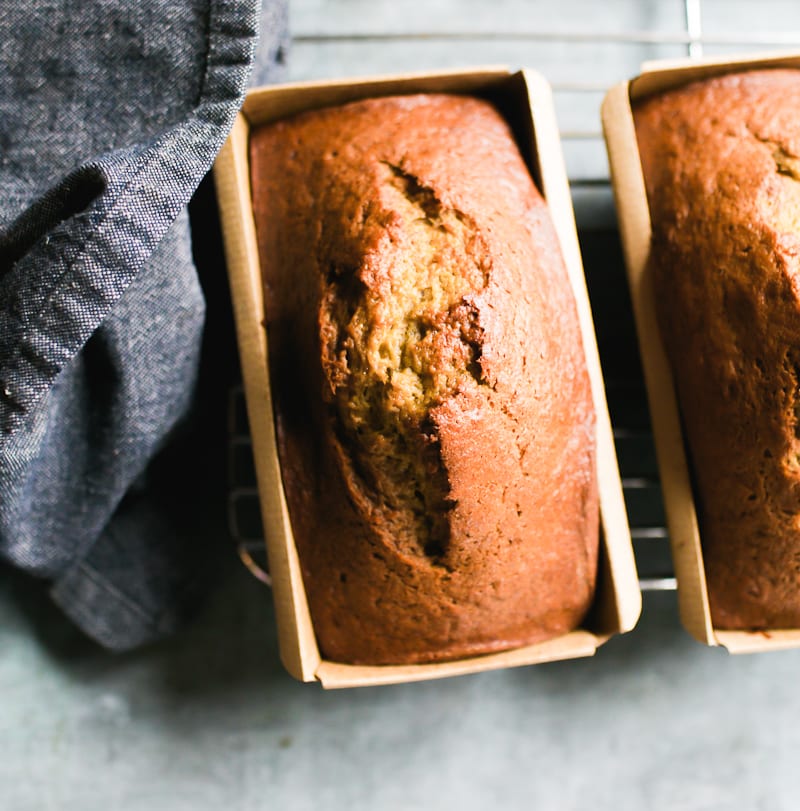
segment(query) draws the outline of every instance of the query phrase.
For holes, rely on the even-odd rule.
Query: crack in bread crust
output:
[[[352,467],[368,495],[400,531],[394,534],[407,554],[423,554],[439,562],[449,541],[449,487],[430,413],[442,400],[482,383],[480,366],[482,331],[472,297],[486,287],[491,262],[474,222],[460,211],[444,206],[432,191],[399,165],[383,162],[381,167],[380,200],[391,216],[386,238],[374,254],[365,256],[360,267],[331,266],[323,299],[323,335],[327,337],[334,420],[339,441],[356,450]]]

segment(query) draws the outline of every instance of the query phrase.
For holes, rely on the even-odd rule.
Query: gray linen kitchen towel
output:
[[[185,552],[149,489],[149,468],[191,409],[198,375],[206,304],[193,259],[186,206],[226,137],[243,97],[255,57],[260,13],[263,18],[259,80],[265,80],[282,59],[286,25],[285,0],[267,0],[262,12],[259,0],[24,0],[0,3],[0,557],[51,584],[53,598],[84,631],[108,648],[123,650],[171,632],[182,621],[191,587]]]

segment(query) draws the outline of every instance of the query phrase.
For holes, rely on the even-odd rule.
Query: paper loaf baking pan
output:
[[[679,87],[694,81],[748,69],[775,67],[800,67],[800,54],[764,55],[719,59],[660,62],[644,64],[640,76],[611,88],[603,102],[602,119],[609,159],[610,170],[648,397],[677,584],[680,616],[684,627],[699,641],[711,646],[722,645],[732,653],[758,652],[800,646],[800,629],[779,629],[751,632],[716,629],[712,623],[704,567],[700,532],[678,405],[671,372],[657,326],[654,291],[647,266],[651,239],[651,224],[631,105],[647,96]]]
[[[549,87],[541,77],[528,71],[512,73],[501,67],[450,72],[282,85],[251,91],[215,164],[214,170],[237,332],[274,598],[281,658],[289,673],[304,681],[318,680],[328,688],[394,683],[459,675],[492,669],[589,656],[613,634],[628,632],[639,618],[641,600],[587,293],[584,279],[569,191]],[[601,516],[601,556],[596,600],[585,626],[554,640],[502,652],[435,664],[391,666],[356,666],[321,659],[310,617],[282,483],[273,422],[260,272],[251,202],[248,156],[249,128],[308,110],[370,97],[420,92],[446,92],[479,95],[499,102],[509,116],[523,154],[549,205],[577,302],[597,416],[598,469]]]

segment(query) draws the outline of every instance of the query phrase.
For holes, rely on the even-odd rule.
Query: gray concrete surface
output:
[[[734,658],[691,641],[677,625],[674,594],[647,594],[642,622],[634,633],[611,641],[595,658],[417,684],[332,692],[293,681],[278,664],[272,610],[265,589],[232,562],[222,587],[199,620],[180,638],[132,655],[112,658],[81,638],[21,578],[4,574],[0,596],[0,742],[0,808],[17,810],[72,809],[83,811],[202,811],[276,809],[526,809],[792,809],[797,808],[800,699],[800,651]]]

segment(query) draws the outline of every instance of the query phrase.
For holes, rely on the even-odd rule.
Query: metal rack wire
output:
[[[595,317],[625,495],[643,590],[670,590],[676,587],[669,550],[643,384],[636,353],[632,319],[609,305],[610,300],[628,299],[614,222],[607,171],[590,175],[570,172],[570,180],[583,247],[587,276]],[[293,39],[297,45],[318,46],[338,42],[419,42],[499,40],[545,44],[629,46],[634,45],[675,46],[692,58],[701,58],[707,45],[717,50],[768,49],[800,44],[798,32],[759,33],[709,36],[703,34],[701,0],[683,0],[683,30],[671,31],[628,30],[615,32],[557,31],[434,31],[422,33],[384,33],[378,32],[301,34]],[[242,390],[231,390],[229,437],[230,460],[229,527],[244,564],[260,579],[268,583],[256,484]],[[577,81],[552,81],[556,101],[567,95],[579,104],[595,106],[611,84],[588,77]],[[561,128],[561,137],[566,149],[573,145],[602,148],[598,114],[579,116],[591,124]],[[591,214],[583,216],[579,204],[587,198],[604,212],[597,232],[598,219]],[[603,340],[604,325],[627,317],[628,321],[614,338]],[[617,363],[617,354],[632,354],[624,363]]]

